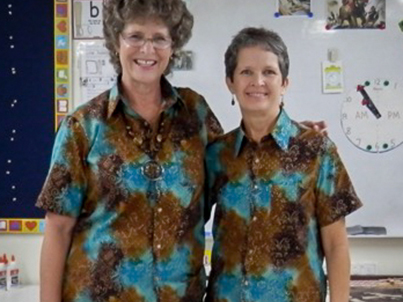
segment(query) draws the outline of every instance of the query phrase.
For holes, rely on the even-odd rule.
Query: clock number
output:
[[[347,127],[346,130],[346,135],[350,135],[351,133],[351,127]]]
[[[391,142],[391,146],[392,148],[396,146],[395,139],[391,139],[390,144]]]
[[[342,120],[346,120],[348,117],[347,113],[343,113],[342,116]]]
[[[378,151],[380,148],[379,144],[377,141],[375,144],[375,149]]]
[[[352,96],[351,98],[350,96],[346,98],[346,102],[350,103],[352,100]]]
[[[360,138],[356,138],[357,143],[358,147],[361,143],[361,139]]]
[[[376,80],[375,78],[375,83],[376,85],[380,85],[380,81],[381,82],[379,78],[377,78]]]

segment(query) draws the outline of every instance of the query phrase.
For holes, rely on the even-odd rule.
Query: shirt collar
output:
[[[186,104],[180,95],[177,89],[171,85],[167,79],[163,75],[161,78],[161,90],[163,98],[168,101],[170,105],[177,103],[184,106],[186,109]],[[121,84],[121,75],[119,75],[115,83],[110,90],[108,99],[109,99],[107,114],[108,119],[111,117],[118,106],[119,102],[123,100]]]
[[[283,108],[280,113],[275,126],[271,134],[271,135],[278,146],[284,151],[288,151],[289,144],[291,137],[295,136],[296,128],[287,114]],[[241,150],[244,140],[248,139],[244,131],[241,122],[241,126],[237,128],[235,135],[235,146],[234,150],[235,152],[235,156],[238,156]]]

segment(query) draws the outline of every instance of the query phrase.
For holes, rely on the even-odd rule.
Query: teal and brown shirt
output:
[[[214,244],[212,258],[212,266],[206,302],[325,302],[326,282],[322,266],[324,257],[320,238],[320,228],[333,223],[360,207],[361,203],[355,192],[333,142],[319,133],[304,128],[289,118],[282,109],[272,133],[265,136],[259,144],[248,139],[241,127],[221,137],[207,149],[207,165],[209,173],[209,197],[210,205],[217,203],[213,228]],[[207,215],[210,207],[206,207]]]
[[[203,266],[204,244],[204,191],[205,173],[204,158],[206,145],[222,132],[221,126],[202,96],[187,88],[173,88],[163,77],[161,82],[164,107],[156,130],[130,108],[122,98],[118,84],[109,90],[75,110],[64,119],[57,133],[48,176],[38,200],[37,205],[45,210],[77,218],[70,251],[67,258],[63,288],[63,302],[150,302],[201,301],[205,288],[205,275]]]

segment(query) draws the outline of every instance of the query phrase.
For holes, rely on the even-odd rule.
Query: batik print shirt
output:
[[[63,286],[63,302],[150,302],[201,301],[205,287],[205,275],[203,266],[204,244],[204,185],[205,175],[204,158],[206,145],[223,130],[202,96],[189,89],[173,88],[166,80],[162,79],[164,106],[157,131],[153,131],[146,121],[129,108],[120,95],[118,85],[85,104],[66,117],[57,133],[49,173],[37,203],[39,207],[52,212],[77,218],[70,251],[68,255]]]
[[[320,228],[331,224],[357,209],[361,204],[355,193],[346,171],[337,153],[334,143],[317,132],[303,128],[298,124],[290,120],[286,113],[282,111],[271,134],[265,136],[259,144],[249,141],[241,127],[221,137],[208,148],[207,163],[209,174],[210,202],[217,204],[213,229],[214,243],[212,259],[212,268],[206,302],[314,302],[325,301],[326,281],[322,268],[323,254],[320,237]]]

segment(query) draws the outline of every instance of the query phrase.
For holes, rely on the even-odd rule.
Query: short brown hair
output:
[[[172,47],[174,54],[186,44],[190,38],[193,25],[193,16],[188,10],[184,1],[180,0],[104,0],[103,9],[103,30],[105,39],[105,43],[110,55],[110,61],[114,67],[115,71],[119,74],[121,73],[121,66],[116,49],[119,45],[119,36],[122,32],[126,24],[140,18],[154,18],[162,21],[168,27],[173,44]],[[166,75],[170,72],[173,62],[171,60],[165,72]]]
[[[232,40],[225,53],[225,65],[226,77],[230,78],[233,82],[234,71],[236,70],[238,55],[240,50],[247,47],[258,46],[277,55],[283,83],[288,76],[290,63],[287,48],[281,37],[273,31],[263,28],[248,27],[241,30]]]

